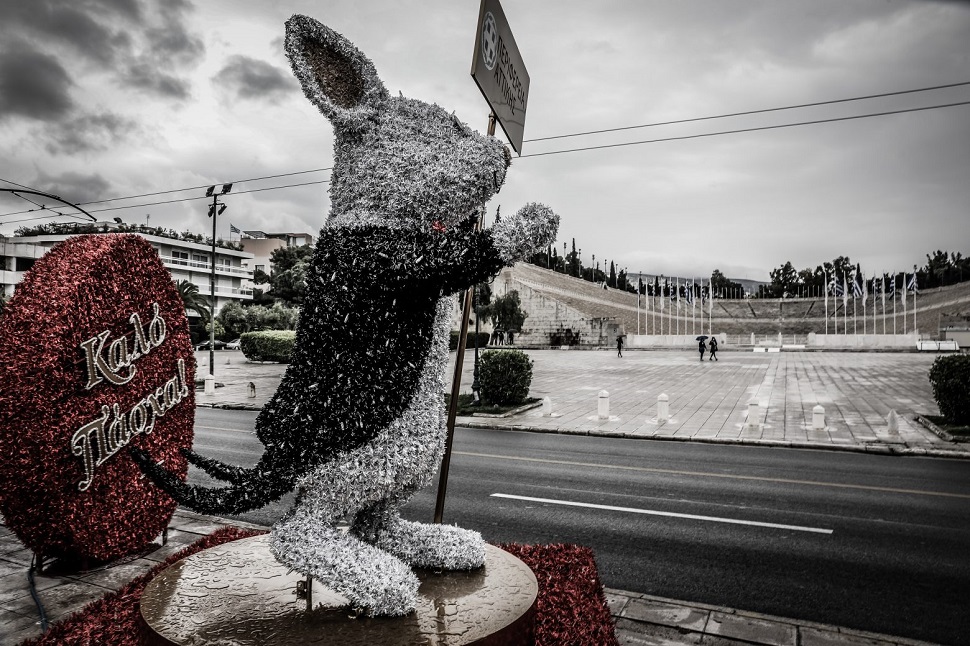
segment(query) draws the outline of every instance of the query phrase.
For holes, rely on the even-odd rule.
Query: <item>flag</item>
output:
[[[861,297],[865,295],[864,294],[861,272],[854,277],[852,288],[852,294],[853,298]]]
[[[843,298],[843,303],[844,307],[847,305],[849,288],[848,289],[847,275],[843,272],[843,278],[842,291],[841,295]]]
[[[896,284],[895,275],[893,275],[893,279],[888,282],[888,294],[891,298],[895,298],[896,287],[895,282]]]
[[[910,276],[906,287],[907,291],[919,294],[917,275],[915,272]]]
[[[834,275],[833,276],[828,285],[829,293],[835,296],[842,296],[844,293],[843,286],[839,283]]]
[[[685,299],[687,304],[693,304],[694,300],[693,287],[693,283],[684,286],[685,292]]]
[[[233,234],[241,234],[241,230],[231,223],[230,224],[230,233]]]

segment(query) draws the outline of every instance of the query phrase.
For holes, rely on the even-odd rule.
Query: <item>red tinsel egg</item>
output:
[[[7,526],[36,554],[108,560],[136,551],[154,539],[167,525],[177,504],[142,475],[126,449],[130,445],[145,449],[184,479],[188,464],[179,449],[191,447],[194,418],[194,359],[183,302],[156,251],[145,239],[131,234],[80,235],[56,245],[29,270],[0,315],[0,363],[4,374],[0,387],[0,508]]]

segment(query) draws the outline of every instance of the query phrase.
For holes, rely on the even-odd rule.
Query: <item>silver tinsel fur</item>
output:
[[[307,573],[348,598],[359,610],[370,615],[404,615],[414,610],[419,582],[410,567],[462,571],[483,566],[486,546],[480,533],[452,526],[415,523],[401,519],[399,509],[417,491],[430,484],[441,462],[444,442],[449,330],[455,289],[442,287],[442,296],[437,302],[430,344],[415,391],[405,412],[381,429],[371,441],[352,450],[340,451],[296,480],[297,501],[291,511],[272,530],[271,548],[276,559],[294,570]],[[368,227],[401,228],[403,245],[408,230],[450,229],[468,221],[503,182],[510,157],[501,142],[476,134],[440,108],[411,99],[389,97],[371,62],[341,36],[311,18],[293,16],[287,24],[286,52],[307,96],[334,125],[337,140],[331,192],[333,211],[320,236],[333,231]],[[547,207],[531,203],[512,216],[499,221],[492,231],[473,235],[489,237],[501,263],[510,264],[554,242],[559,218]],[[315,67],[306,44],[312,41],[350,61],[350,66],[360,77],[358,103],[347,106],[344,96],[334,99],[326,77]],[[397,280],[420,280],[435,249],[414,249],[408,263],[392,277]],[[337,524],[343,518],[354,518],[349,532],[338,531]],[[400,357],[386,356],[385,361],[401,361]]]

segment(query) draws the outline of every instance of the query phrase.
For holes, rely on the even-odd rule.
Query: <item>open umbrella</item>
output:
[[[695,340],[696,340],[700,341],[705,340],[708,338],[708,335],[701,335],[697,336]]]

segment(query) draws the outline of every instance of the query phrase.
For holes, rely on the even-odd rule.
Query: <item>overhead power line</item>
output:
[[[864,114],[791,123],[730,130],[690,135],[676,136],[646,140],[608,144],[522,155],[519,159],[612,148],[646,144],[685,140],[727,135],[771,130],[869,118],[952,107],[970,105],[970,101],[952,103]]]
[[[969,101],[887,111],[843,117],[838,117],[767,126],[727,130],[715,132],[600,145],[522,155],[518,159],[628,146],[720,136],[869,118],[967,105]],[[842,103],[909,94],[970,85],[968,81],[942,85],[862,96],[708,116],[566,134],[526,140],[533,142],[667,125],[688,123]],[[202,185],[80,203],[79,205],[99,204],[201,189],[208,185]],[[92,210],[94,213],[152,206],[203,199],[202,197],[191,197]],[[233,180],[235,184],[332,170],[332,166],[253,178]],[[330,180],[276,186],[237,192],[235,194],[253,193],[326,183]],[[0,214],[0,217],[36,212],[35,208],[22,211]],[[11,224],[41,219],[37,217],[5,222]],[[0,178],[4,182],[25,188],[22,184]]]
[[[558,135],[532,139],[526,139],[523,143],[543,141],[565,138],[630,130],[668,125],[672,125],[767,113],[857,101],[931,91],[936,90],[970,85],[970,81],[921,88],[846,98],[800,104],[699,117],[658,122],[636,125]]]
[[[93,204],[101,204],[110,202],[134,199],[207,188],[209,184],[199,186],[187,187],[155,192],[79,203],[79,205],[85,206]],[[332,170],[332,167],[305,170],[253,178],[234,180],[230,183],[239,184],[247,182],[279,178]],[[142,206],[149,206],[201,199],[196,197],[155,202],[118,208],[136,208]],[[36,211],[33,209],[0,214],[0,217],[30,213]],[[236,191],[235,194],[257,192],[271,189],[257,189],[248,191]],[[22,185],[0,177],[0,180],[20,187],[27,188]],[[294,186],[301,186],[306,184],[284,185],[276,188],[288,188]],[[92,212],[99,212],[111,209],[99,209]],[[19,220],[18,223],[29,220]],[[311,184],[321,182],[311,182]],[[7,222],[11,224],[16,222]]]

